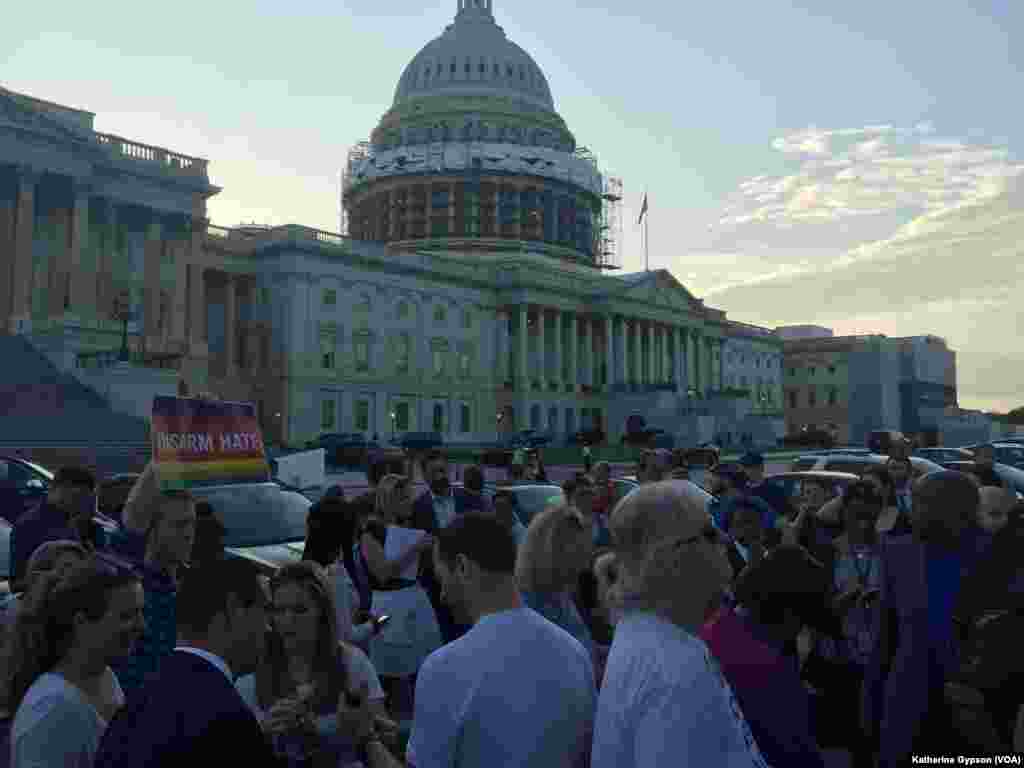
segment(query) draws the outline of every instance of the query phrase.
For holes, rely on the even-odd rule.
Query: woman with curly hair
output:
[[[108,722],[124,704],[124,694],[110,663],[127,655],[143,633],[143,592],[139,578],[128,570],[119,569],[93,556],[66,574],[52,573],[36,581],[20,608],[5,662],[0,693],[6,711],[15,713],[10,735],[12,768],[89,768]]]

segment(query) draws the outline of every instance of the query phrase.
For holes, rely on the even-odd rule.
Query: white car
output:
[[[808,471],[812,470],[842,472],[862,475],[870,466],[887,464],[890,458],[877,454],[861,454],[805,454],[796,459],[791,466],[791,471]],[[937,471],[941,471],[942,467],[936,463],[920,457],[910,456],[914,478]]]

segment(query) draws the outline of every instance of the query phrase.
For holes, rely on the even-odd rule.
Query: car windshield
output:
[[[306,516],[312,503],[300,494],[282,490],[275,484],[251,485],[224,486],[210,489],[195,489],[194,495],[209,502],[213,508],[214,513],[227,530],[224,546],[231,547],[261,546],[305,539]]]

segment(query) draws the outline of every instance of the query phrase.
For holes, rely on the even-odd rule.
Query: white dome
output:
[[[396,89],[394,106],[424,97],[439,96],[496,96],[507,97],[540,110],[554,112],[554,105],[546,77],[527,52],[507,38],[502,28],[494,22],[490,0],[458,0],[459,6],[455,21],[439,36],[425,46],[406,67]]]

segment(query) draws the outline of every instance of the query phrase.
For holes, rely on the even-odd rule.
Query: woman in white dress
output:
[[[66,575],[54,573],[36,581],[20,607],[3,672],[1,694],[6,711],[15,713],[10,735],[10,764],[12,768],[89,768],[108,722],[124,703],[124,696],[110,663],[129,654],[144,630],[142,586],[136,575],[91,556]]]

